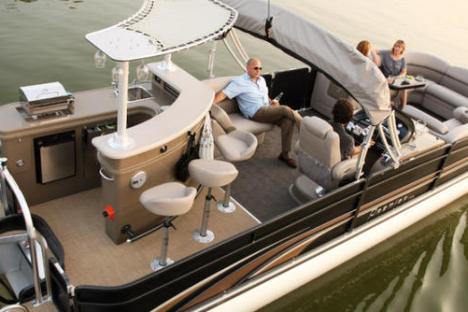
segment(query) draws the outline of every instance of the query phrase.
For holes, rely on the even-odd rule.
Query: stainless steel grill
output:
[[[19,88],[19,98],[21,105],[21,109],[25,115],[26,118],[36,119],[40,118],[60,116],[73,113],[73,109],[74,99],[73,95],[65,90],[61,83],[56,82],[42,84],[29,86],[24,86]]]

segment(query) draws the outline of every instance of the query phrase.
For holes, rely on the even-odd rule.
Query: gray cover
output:
[[[383,75],[375,64],[356,50],[333,35],[313,24],[309,21],[285,9],[272,5],[270,12],[273,17],[273,27],[270,37],[283,47],[299,55],[313,64],[332,77],[353,95],[366,111],[374,125],[379,124],[391,113],[390,96],[390,91]],[[267,17],[268,5],[267,1],[259,0],[222,0],[227,4],[237,10],[239,14],[235,26],[261,36],[265,36],[265,21]]]

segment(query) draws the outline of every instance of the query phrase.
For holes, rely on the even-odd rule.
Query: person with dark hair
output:
[[[361,146],[355,146],[354,138],[346,132],[345,126],[352,119],[353,115],[353,106],[351,102],[347,99],[339,99],[335,104],[332,111],[333,117],[331,124],[334,130],[338,134],[340,141],[340,146],[341,158],[342,160],[350,158],[355,155],[359,154],[361,151]]]
[[[217,104],[227,98],[231,99],[236,98],[240,110],[244,117],[260,122],[273,123],[281,128],[281,140],[282,150],[278,158],[292,168],[296,168],[296,161],[290,156],[294,127],[295,126],[300,129],[302,118],[298,113],[287,106],[281,105],[277,100],[268,98],[268,90],[265,80],[261,75],[262,65],[260,60],[256,58],[250,58],[246,64],[246,73],[233,79],[224,89],[215,94],[214,104]]]

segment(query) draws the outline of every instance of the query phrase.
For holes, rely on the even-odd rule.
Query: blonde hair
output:
[[[356,47],[356,49],[360,52],[365,56],[368,56],[371,48],[371,45],[369,41],[365,40],[361,41],[360,41]]]
[[[397,40],[394,44],[392,48],[392,54],[395,46],[400,46],[401,48],[401,54],[403,54],[406,48],[406,45],[404,41],[402,40]]]

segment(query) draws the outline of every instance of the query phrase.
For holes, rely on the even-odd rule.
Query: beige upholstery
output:
[[[299,136],[299,141],[296,148],[298,159],[298,165],[299,171],[327,191],[329,191],[337,187],[342,180],[353,176],[355,172],[357,162],[357,158],[353,158],[341,161],[340,144],[339,137],[330,124],[324,120],[317,117],[304,117]],[[305,196],[311,198],[316,198],[316,190],[311,188],[308,194],[303,193],[305,180],[303,177],[296,180],[294,188],[302,194],[298,197]]]
[[[188,212],[192,206],[196,193],[196,189],[192,187],[187,187],[183,184],[178,182],[171,182],[153,187],[143,192],[140,197],[140,202],[146,209],[154,214],[164,216],[176,216],[184,214]]]
[[[430,129],[436,132],[441,134],[445,134],[448,133],[449,129],[443,122],[433,117],[421,110],[417,108],[412,105],[407,105],[401,110],[412,118],[425,124]]]
[[[466,107],[459,107],[453,111],[454,118],[463,124],[468,123],[468,108]]]
[[[218,105],[212,105],[211,109],[210,110],[211,117],[222,127],[224,132],[228,133],[236,129],[230,118],[224,109],[223,109]]]
[[[428,114],[417,108],[411,105],[407,105],[402,111],[406,113],[412,118],[422,122],[432,131],[432,133],[441,138],[446,142],[451,143],[466,137],[468,137],[468,108],[462,107],[456,108],[453,112],[453,118],[450,119],[444,122],[442,122]]]
[[[217,147],[220,151],[223,156],[227,161],[234,162],[246,160],[251,158],[254,154],[257,147],[257,139],[252,133],[245,131],[235,130],[227,134],[222,135],[215,137],[215,143]]]
[[[463,68],[453,66],[436,56],[425,53],[408,52],[405,56],[408,66],[408,73],[414,76],[421,75],[426,79],[427,85],[425,88],[417,89],[410,93],[409,99],[409,103],[415,103],[445,119],[449,119],[453,117],[452,113],[455,108],[462,107],[468,107],[468,70]]]
[[[235,100],[226,99],[220,103],[216,104],[221,108],[222,108],[229,118],[233,125],[236,129],[250,132],[256,135],[258,135],[270,130],[275,126],[273,124],[257,122],[250,119],[245,118],[240,112],[238,108],[237,104]],[[233,77],[220,77],[212,79],[206,80],[205,79],[204,83],[211,87],[216,93],[221,90],[231,81]],[[228,122],[226,122],[225,115],[217,109],[211,111],[213,117],[221,126],[227,133],[226,129],[230,126],[225,126],[231,124]],[[217,120],[220,116],[223,120]]]
[[[332,119],[332,110],[336,100],[332,95],[330,95],[328,91],[330,87],[331,82],[325,75],[321,73],[317,73],[312,94],[310,107],[324,116]]]
[[[237,169],[232,164],[225,161],[215,160],[209,160],[197,159],[190,162],[189,167],[189,171],[192,178],[199,183],[205,186],[210,187],[217,187],[224,186],[230,183],[237,177],[238,173]]]

